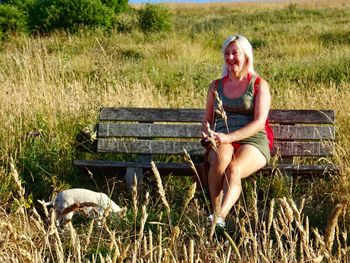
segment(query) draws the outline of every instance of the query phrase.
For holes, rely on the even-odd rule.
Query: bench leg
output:
[[[134,178],[135,175],[137,179],[137,184],[139,188],[143,178],[143,170],[142,168],[128,167],[127,166],[125,178],[126,184],[126,190],[129,195],[130,193],[131,195],[132,189]]]

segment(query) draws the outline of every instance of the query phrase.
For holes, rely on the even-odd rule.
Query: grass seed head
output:
[[[327,250],[330,251],[332,250],[333,243],[335,235],[335,230],[338,223],[338,218],[344,208],[344,205],[342,204],[337,204],[335,208],[333,210],[330,218],[327,225],[325,236],[324,238]]]
[[[293,211],[292,209],[286,200],[285,196],[284,198],[279,199],[285,215],[289,223],[292,223],[294,219],[293,215]]]
[[[168,201],[167,201],[165,193],[162,182],[159,172],[154,162],[153,161],[151,162],[152,170],[156,179],[157,184],[158,188],[158,192],[164,205],[166,208],[168,215],[170,212],[170,207]]]

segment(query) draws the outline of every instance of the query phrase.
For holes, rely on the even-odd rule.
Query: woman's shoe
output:
[[[216,220],[216,224],[215,226],[216,228],[224,230],[226,226],[226,224],[223,218],[219,216],[218,216]],[[212,225],[214,220],[214,215],[210,215],[209,218],[209,219],[211,223]]]

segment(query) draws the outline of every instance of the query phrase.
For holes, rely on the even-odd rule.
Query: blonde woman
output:
[[[210,197],[213,208],[217,213],[217,226],[224,228],[226,217],[238,199],[242,190],[241,179],[247,177],[265,166],[270,161],[270,151],[273,141],[273,134],[267,120],[271,102],[271,97],[268,84],[264,79],[260,78],[254,70],[253,63],[253,52],[251,44],[243,35],[232,35],[225,40],[222,47],[224,62],[222,78],[212,82],[208,90],[203,128],[202,131],[205,138],[208,134],[207,123],[209,123],[214,132],[212,137],[215,141],[217,148],[211,147],[208,153],[208,159],[210,166],[208,174],[208,181]],[[217,197],[223,192],[221,207],[217,207]],[[223,114],[215,113],[215,110],[222,110]],[[218,99],[216,99],[215,92],[217,92]],[[222,102],[223,109],[219,109]]]

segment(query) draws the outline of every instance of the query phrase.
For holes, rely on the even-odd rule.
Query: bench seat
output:
[[[131,181],[130,177],[136,174],[138,178],[142,178],[143,174],[151,168],[150,160],[154,160],[161,175],[192,176],[193,172],[189,164],[183,161],[184,148],[194,160],[201,160],[205,149],[199,144],[202,121],[204,114],[204,109],[139,108],[114,108],[106,107],[101,110],[97,127],[97,141],[96,152],[101,155],[105,154],[128,155],[136,156],[136,161],[120,161],[97,159],[90,160],[82,158],[74,161],[76,166],[86,169],[99,169],[106,168],[118,170],[126,173],[127,181]],[[269,118],[275,137],[275,141],[272,151],[273,165],[263,168],[261,172],[270,174],[277,170],[288,175],[319,176],[328,173],[335,173],[339,172],[339,167],[331,161],[335,151],[335,114],[333,110],[292,110],[272,109],[269,114]],[[178,156],[175,162],[164,162],[155,160],[154,156]]]
[[[339,171],[339,167],[334,164],[310,165],[284,164],[279,164],[275,167],[269,165],[261,169],[260,172],[264,173],[270,173],[277,169],[288,174],[297,176],[301,175],[304,176],[308,176],[312,175],[319,176],[328,173],[335,173]],[[151,164],[149,163],[130,162],[101,160],[76,160],[75,165],[80,167],[84,167],[92,169],[105,168],[113,168],[122,170],[131,167],[144,169],[144,172],[151,171]],[[160,173],[165,175],[170,174],[174,176],[193,176],[193,171],[191,167],[186,163],[177,163],[173,162],[169,163],[161,162],[155,162],[156,166]]]

